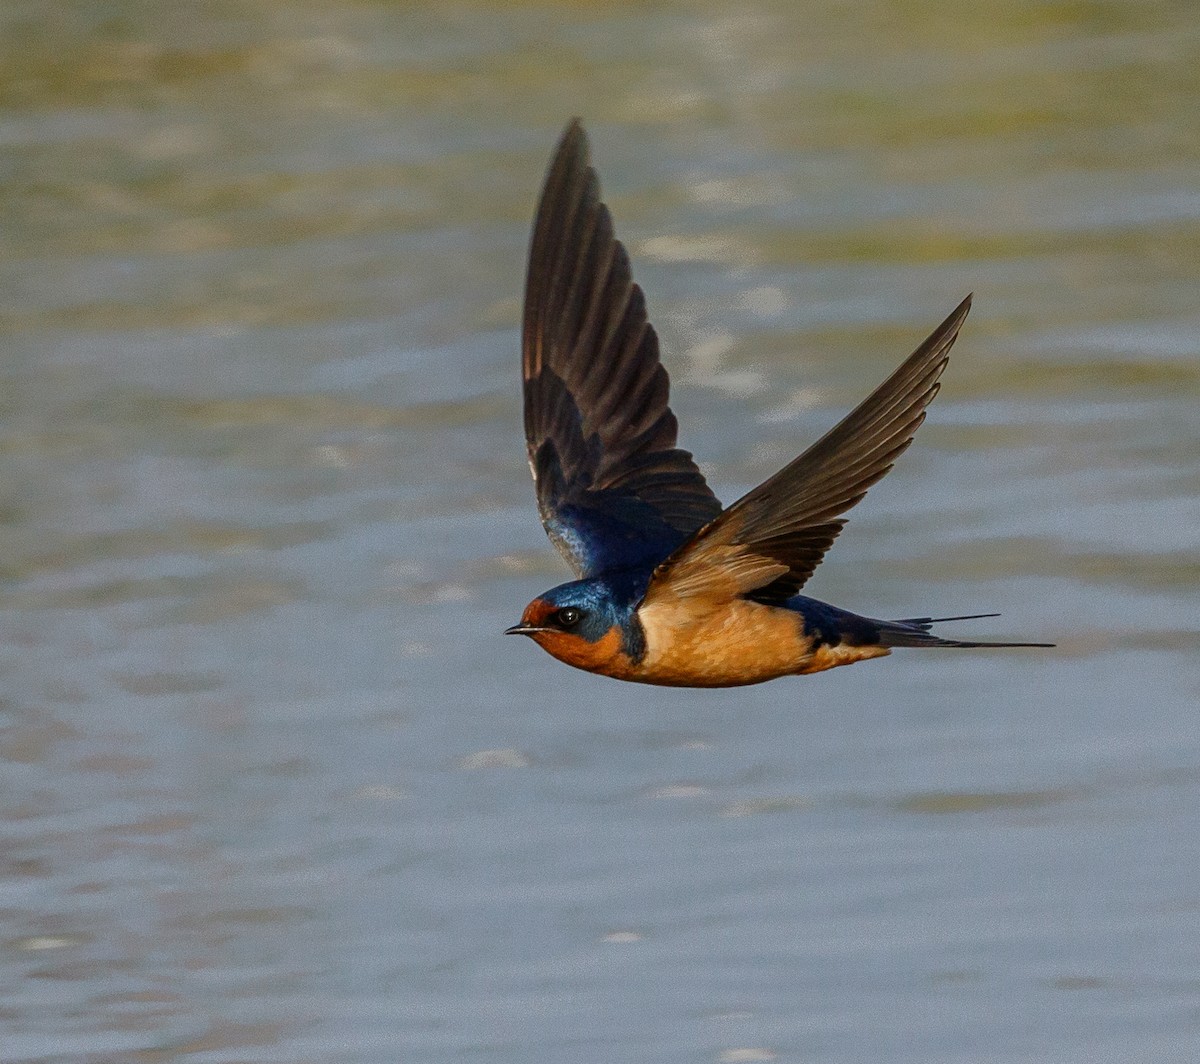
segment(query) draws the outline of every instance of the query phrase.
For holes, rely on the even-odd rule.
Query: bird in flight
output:
[[[524,303],[522,349],[525,433],[540,515],[548,536],[579,577],[535,598],[507,634],[523,634],[568,665],[628,681],[686,687],[736,686],[823,670],[889,654],[896,647],[1003,647],[1051,645],[965,641],[932,635],[933,624],[993,615],[877,621],[799,594],[844,525],[844,516],[890,468],[919,428],[971,303],[969,296],[896,371],[851,413],[791,463],[727,508],[717,500],[688,451],[676,447],[677,422],[668,405],[669,384],[642,294],[601,197],[584,130],[576,119],[563,134],[547,172],[531,239]]]

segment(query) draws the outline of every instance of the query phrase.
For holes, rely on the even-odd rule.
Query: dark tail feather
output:
[[[926,617],[900,619],[889,623],[915,626],[927,630],[934,624],[955,621],[999,617],[1000,613],[984,613],[986,614],[968,615],[936,618]]]
[[[968,641],[942,638],[930,633],[932,625],[943,622],[996,617],[997,613],[938,618],[926,617],[878,622],[878,644],[888,648],[905,647],[1011,648],[1017,647],[1034,648],[1050,648],[1056,645],[1047,643]]]

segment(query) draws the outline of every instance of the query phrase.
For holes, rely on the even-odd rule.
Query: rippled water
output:
[[[1200,19],[1192,2],[1119,2],[524,5],[252,2],[128,3],[10,3],[0,14],[0,141],[3,145],[0,406],[0,781],[0,1056],[6,1061],[575,1061],[1068,1062],[1191,1061],[1200,1049],[1200,635],[1200,266]],[[727,500],[781,465],[878,383],[970,289],[977,301],[919,442],[859,510],[810,587],[815,595],[882,616],[1002,610],[971,634],[1057,640],[1055,652],[911,653],[814,677],[719,693],[645,689],[581,675],[498,633],[565,571],[538,528],[519,432],[516,344],[523,259],[533,202],[554,138],[572,113],[588,121],[603,182],[662,336],[684,438]]]

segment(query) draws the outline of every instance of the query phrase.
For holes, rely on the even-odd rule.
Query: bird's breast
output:
[[[815,670],[808,667],[814,664],[813,639],[806,634],[802,617],[795,612],[742,599],[733,600],[713,608],[698,610],[685,598],[643,604],[637,615],[645,634],[646,651],[638,667],[638,680],[666,685],[722,687],[756,683],[784,675]]]

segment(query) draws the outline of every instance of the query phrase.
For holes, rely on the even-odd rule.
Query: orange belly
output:
[[[719,687],[752,684],[791,674],[806,674],[889,654],[889,649],[876,646],[821,646],[814,651],[811,638],[804,633],[802,618],[792,611],[739,599],[701,615],[685,601],[646,604],[637,612],[645,633],[646,653],[633,674],[620,677],[641,682],[676,686]]]

